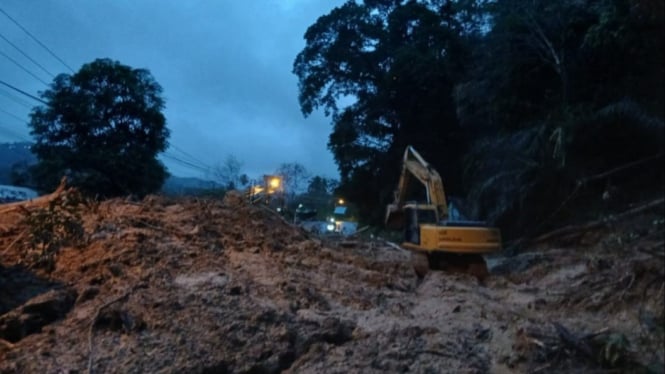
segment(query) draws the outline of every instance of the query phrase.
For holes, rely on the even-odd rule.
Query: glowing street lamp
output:
[[[283,191],[282,190],[282,179],[280,176],[272,175],[264,175],[264,183],[267,190],[266,192],[271,195],[275,193]]]

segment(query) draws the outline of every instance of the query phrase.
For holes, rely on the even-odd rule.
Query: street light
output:
[[[338,201],[339,206],[340,205],[343,205],[345,203],[344,199],[340,198]]]

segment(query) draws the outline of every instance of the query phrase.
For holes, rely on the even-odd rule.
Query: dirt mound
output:
[[[544,249],[530,252],[531,260],[518,271],[496,271],[485,286],[472,277],[432,272],[420,280],[409,264],[410,254],[378,241],[324,242],[291,225],[269,209],[245,204],[241,196],[230,194],[222,201],[187,198],[173,199],[151,196],[139,202],[122,199],[77,205],[72,217],[80,219],[83,236],[73,243],[64,242],[48,259],[26,256],[35,233],[23,210],[5,211],[0,220],[0,373],[110,372],[396,372],[554,372],[619,367],[625,363],[644,367],[662,364],[662,350],[655,349],[661,338],[663,274],[653,256],[641,252],[625,261],[624,244],[597,243],[582,250]],[[651,225],[640,244],[662,230],[662,223]],[[520,262],[520,257],[501,261]]]

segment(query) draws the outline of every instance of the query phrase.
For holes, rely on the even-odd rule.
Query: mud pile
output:
[[[605,368],[638,367],[658,369],[663,359],[662,344],[663,270],[653,254],[633,250],[627,257],[626,244],[615,242],[622,234],[602,234],[603,240],[577,249],[540,248],[510,259],[493,259],[495,272],[484,286],[473,277],[432,272],[422,279],[414,275],[409,254],[379,241],[329,242],[308,235],[269,210],[245,204],[238,195],[230,194],[222,201],[149,197],[139,202],[118,199],[77,207],[84,236],[76,245],[62,245],[49,266],[37,266],[26,258],[26,238],[33,230],[23,219],[26,213],[19,210],[0,215],[0,373],[148,372],[248,372],[261,373],[294,372],[448,372],[452,373],[585,371]],[[652,224],[632,245],[662,241],[662,222]]]

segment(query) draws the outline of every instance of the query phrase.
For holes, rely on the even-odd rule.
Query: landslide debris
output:
[[[606,240],[574,248],[534,248],[521,256],[493,260],[495,272],[484,286],[473,277],[432,272],[418,279],[410,265],[410,254],[378,241],[332,242],[310,236],[263,207],[247,205],[238,194],[230,193],[222,200],[149,196],[140,201],[121,199],[76,205],[84,235],[83,241],[59,247],[52,254],[52,267],[25,256],[29,230],[23,209],[7,211],[0,215],[0,373],[113,372],[216,373],[233,372],[273,373],[284,372],[391,372],[496,373],[584,371],[630,367],[657,370],[663,361],[663,271],[656,255],[632,250],[632,246],[651,245],[662,238],[663,224],[650,222],[638,237],[627,243],[619,230],[601,235]],[[29,210],[44,208],[36,203]]]

